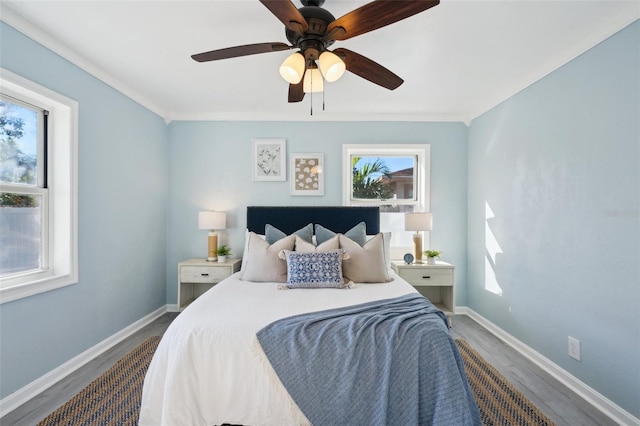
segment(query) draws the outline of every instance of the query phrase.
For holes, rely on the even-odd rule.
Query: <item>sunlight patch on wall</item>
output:
[[[485,290],[498,295],[502,295],[502,290],[498,282],[495,271],[496,257],[498,253],[503,253],[501,248],[495,236],[491,230],[489,224],[489,220],[495,218],[495,215],[487,202],[485,202],[485,271]]]

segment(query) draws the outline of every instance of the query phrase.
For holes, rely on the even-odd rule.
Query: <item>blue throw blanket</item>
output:
[[[313,425],[481,425],[479,412],[465,375],[462,359],[450,334],[445,315],[421,295],[412,294],[401,297],[330,310],[300,315],[276,321],[258,332],[257,337],[273,368],[293,399]]]

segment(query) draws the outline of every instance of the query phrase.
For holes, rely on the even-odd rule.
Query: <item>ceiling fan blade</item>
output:
[[[345,40],[377,29],[399,21],[424,11],[439,4],[439,0],[375,0],[356,9],[337,19],[328,26],[327,33],[330,34],[334,29],[333,39],[338,40]],[[337,31],[341,26],[345,31]]]
[[[355,52],[343,48],[334,49],[332,52],[342,58],[345,63],[347,70],[373,83],[386,88],[390,90],[394,90],[402,84],[404,80],[389,70],[377,63]]]
[[[191,57],[196,61],[200,62],[204,62],[231,58],[256,54],[287,50],[294,48],[284,43],[275,42],[271,43],[261,43],[238,46],[215,50],[192,55]]]
[[[303,80],[301,80],[300,83],[296,84],[289,84],[288,101],[290,103],[301,102],[304,98],[305,94],[303,90]]]
[[[307,31],[308,25],[305,19],[293,3],[289,0],[259,0],[266,7],[289,29],[298,33],[303,33]]]

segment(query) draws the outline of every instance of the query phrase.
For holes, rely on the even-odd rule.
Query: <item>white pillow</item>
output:
[[[296,235],[295,242],[295,252],[325,252],[333,250],[340,248],[338,235],[318,245],[317,246],[313,244],[308,242]]]
[[[291,235],[281,239],[270,245],[258,235],[252,232],[248,232],[245,244],[245,249],[243,256],[241,272],[239,278],[246,281],[265,282],[287,282],[287,267],[286,262],[280,259],[278,255],[281,250],[293,250],[296,236]]]
[[[365,243],[362,247],[356,242],[340,234],[339,236],[340,246],[345,252],[349,254],[350,258],[343,261],[343,273],[346,280],[363,283],[386,282],[391,281],[389,274],[389,269],[386,265],[384,252],[385,252],[383,235],[380,233],[375,236]]]
[[[390,242],[392,234],[391,232],[382,232],[384,245],[384,249],[385,263],[387,267],[387,268],[391,269],[391,263],[390,246]],[[368,241],[376,236],[377,234],[375,235],[368,235],[366,236],[366,240]]]

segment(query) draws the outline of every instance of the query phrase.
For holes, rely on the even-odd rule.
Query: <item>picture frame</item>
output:
[[[294,196],[320,196],[324,195],[324,153],[291,153],[290,158],[291,181],[290,194]]]
[[[287,167],[286,160],[286,139],[253,139],[252,173],[254,181],[286,181],[286,171]]]

